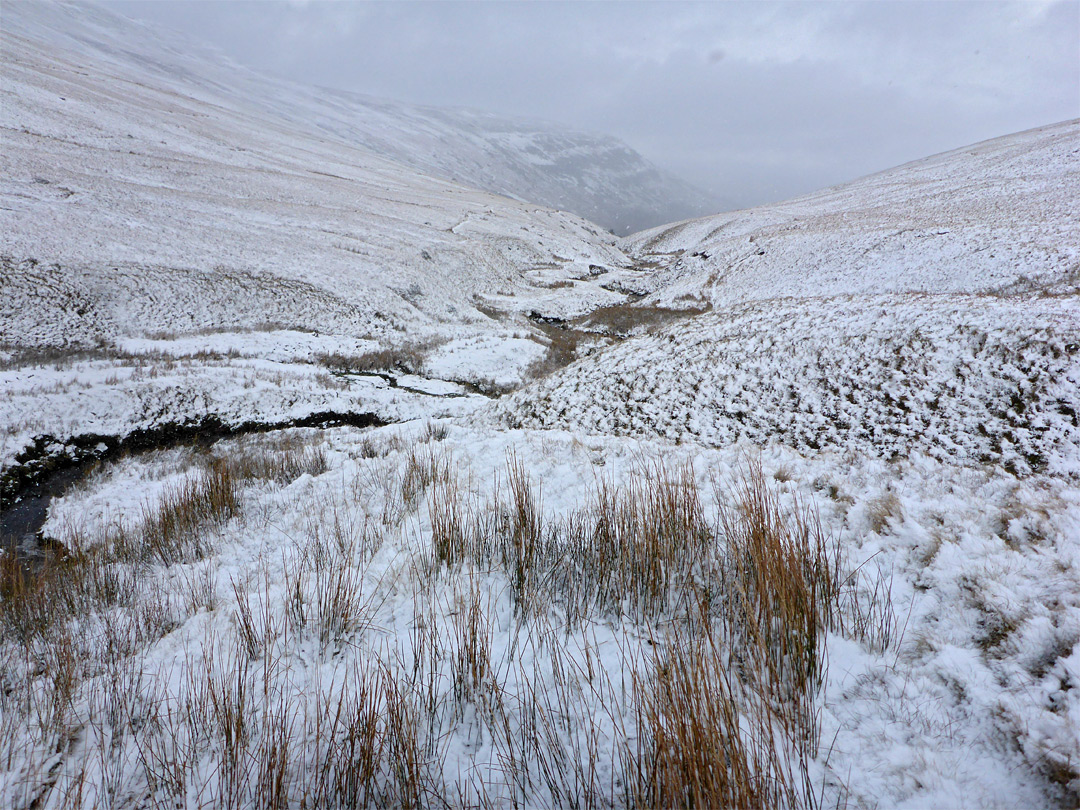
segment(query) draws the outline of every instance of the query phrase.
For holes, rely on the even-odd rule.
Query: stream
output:
[[[15,457],[15,464],[0,471],[0,553],[8,553],[30,565],[64,553],[62,545],[42,533],[52,499],[63,495],[97,466],[129,455],[184,446],[209,447],[221,439],[302,427],[323,428],[349,426],[364,428],[390,424],[376,413],[323,411],[297,419],[274,422],[249,421],[239,424],[230,424],[213,415],[191,420],[138,429],[122,436],[85,434],[63,439],[47,434],[39,435]],[[471,383],[376,372],[354,373],[343,376],[377,378],[392,388],[431,398],[458,398],[478,395],[492,396]]]
[[[5,470],[0,491],[0,552],[12,554],[31,566],[63,552],[61,544],[41,534],[53,498],[61,496],[99,465],[127,456],[184,446],[208,447],[223,439],[300,427],[324,428],[346,426],[365,428],[389,424],[373,413],[343,413],[327,411],[292,420],[277,422],[246,422],[239,425],[228,425],[215,416],[184,423],[170,423],[152,428],[136,430],[122,437],[85,434],[63,441],[48,435],[40,436],[17,457],[17,464]]]

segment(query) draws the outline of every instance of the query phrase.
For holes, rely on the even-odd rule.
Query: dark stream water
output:
[[[19,455],[16,465],[5,470],[0,495],[0,549],[31,566],[64,551],[58,542],[42,535],[42,530],[52,499],[61,496],[99,464],[108,463],[129,455],[184,446],[209,446],[222,439],[300,427],[322,428],[344,426],[365,428],[382,426],[388,423],[371,413],[320,412],[300,419],[274,423],[248,422],[238,425],[228,425],[213,417],[182,424],[172,423],[149,429],[137,430],[125,436],[82,435],[62,442],[50,436],[37,437],[35,444]]]

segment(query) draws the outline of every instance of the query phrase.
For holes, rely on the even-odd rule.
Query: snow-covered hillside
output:
[[[1080,218],[1076,215],[1080,184],[1080,121],[1070,121],[980,143],[928,158],[786,202],[659,227],[628,237],[623,247],[658,268],[648,287],[663,302],[703,298],[718,307],[771,298],[907,292],[979,292],[1036,288],[1080,292]]]
[[[514,425],[568,428],[595,434],[636,435],[722,447],[744,438],[758,444],[780,443],[809,454],[824,447],[889,459],[921,453],[966,464],[997,464],[1018,475],[1043,470],[1080,476],[1080,307],[1075,297],[941,295],[863,296],[758,302],[702,315],[650,335],[637,337],[585,359],[508,398],[500,406]]]
[[[216,52],[176,34],[158,30],[97,7],[55,3],[5,10],[5,31],[30,34],[57,50],[94,59],[119,60],[136,67],[144,79],[197,90],[229,108],[242,108],[269,119],[318,132],[335,142],[363,148],[429,175],[525,201],[578,214],[618,234],[719,210],[719,203],[683,181],[658,169],[622,142],[610,136],[585,133],[549,123],[503,117],[481,111],[417,106],[338,90],[299,85],[244,69]]]
[[[3,76],[0,253],[15,260],[4,267],[0,340],[12,344],[74,343],[168,330],[247,328],[260,321],[357,337],[383,335],[402,328],[424,333],[439,323],[491,323],[473,307],[487,293],[513,296],[597,273],[589,267],[616,268],[625,261],[608,236],[578,217],[437,180],[301,125],[288,123],[211,91],[181,72],[147,69],[136,53],[85,48],[60,49],[34,25],[38,4],[19,4],[5,9]],[[618,299],[588,281],[584,300]]]
[[[826,445],[888,458],[919,451],[968,462],[1001,464],[1018,474],[1046,468],[1075,475],[1080,382],[1080,219],[1075,214],[1080,190],[1080,121],[1033,130],[930,158],[789,202],[677,224],[635,235],[622,243],[643,267],[655,268],[639,277],[636,290],[653,293],[636,305],[644,318],[652,306],[712,308],[710,313],[586,358],[511,398],[502,408],[513,424],[571,428],[723,445],[744,436],[758,443],[778,442],[810,452]]]
[[[647,296],[620,314],[620,321],[647,323],[660,306],[711,311],[629,337],[503,399],[496,406],[502,425],[569,431],[583,441],[610,442],[613,435],[667,443],[667,454],[695,453],[703,446],[767,457],[775,480],[809,485],[820,513],[844,514],[833,526],[846,549],[888,576],[889,603],[907,616],[892,659],[861,669],[832,646],[824,712],[833,745],[826,757],[847,802],[857,807],[956,807],[1075,806],[1080,796],[1080,705],[1071,697],[1080,681],[1080,608],[1076,556],[1080,547],[1080,218],[1080,124],[1069,122],[970,147],[786,203],[658,228],[622,243],[644,268],[634,288]],[[1045,590],[1050,571],[1028,568],[1045,553],[1070,577]],[[1004,753],[1006,759],[966,772],[985,745]],[[1038,506],[1019,492],[1054,493]],[[817,781],[830,805],[828,775]],[[1042,795],[1025,794],[1034,775]]]

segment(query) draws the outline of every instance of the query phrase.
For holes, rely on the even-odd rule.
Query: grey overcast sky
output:
[[[138,2],[115,0],[104,4],[126,15],[198,36],[246,66],[293,80],[423,104],[470,107],[546,120],[619,137],[650,159],[737,207],[782,199],[951,148],[1080,115],[1080,1],[1049,2],[671,2],[213,2]]]

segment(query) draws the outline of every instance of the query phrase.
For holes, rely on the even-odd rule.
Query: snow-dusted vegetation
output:
[[[515,425],[570,428],[595,433],[647,436],[723,447],[742,438],[761,444],[776,441],[808,453],[825,447],[897,460],[917,451],[944,460],[1001,466],[1015,475],[1041,471],[1080,475],[1075,451],[1080,439],[1080,309],[1074,296],[1044,297],[1029,294],[1013,296],[898,295],[775,300],[710,312],[624,343],[576,364],[499,404]]]
[[[1074,807],[1080,797],[1080,341],[1077,121],[961,149],[784,204],[669,225],[619,241],[579,217],[439,179],[471,161],[464,113],[381,108],[367,100],[282,88],[95,9],[7,5],[3,12],[0,185],[0,806],[16,808],[507,807]],[[503,130],[485,136],[507,165],[528,164],[539,135]]]
[[[1075,645],[1080,619],[1075,589],[1080,502],[1066,481],[1016,479],[992,468],[964,469],[919,456],[898,464],[739,445],[718,451],[553,432],[479,432],[443,422],[405,429],[306,431],[221,443],[208,452],[169,451],[106,469],[54,504],[47,529],[71,554],[27,583],[8,574],[4,619],[6,796],[19,807],[37,800],[211,805],[452,803],[545,806],[574,803],[671,805],[686,799],[802,807],[889,800],[896,805],[1036,805],[1065,800],[1076,752]]]

